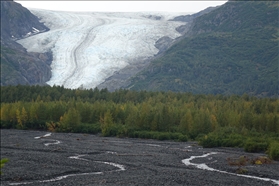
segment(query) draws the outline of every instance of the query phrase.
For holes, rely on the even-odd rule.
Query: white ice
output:
[[[33,28],[32,26],[33,32],[41,32],[39,30],[34,27]]]
[[[151,57],[158,53],[158,49],[154,46],[156,41],[162,37],[167,36],[174,39],[181,35],[174,28],[186,23],[171,21],[167,20],[179,14],[161,13],[120,13],[66,12],[34,9],[30,11],[40,18],[51,31],[31,36],[27,38],[16,41],[22,45],[30,52],[41,52],[52,51],[53,55],[53,60],[51,65],[52,71],[51,79],[46,83],[52,86],[58,85],[73,89],[81,87],[86,88],[94,88],[103,82],[114,73],[129,65]],[[161,20],[155,20],[149,15],[161,16]]]
[[[60,144],[62,142],[58,140],[52,140],[55,142],[49,143],[45,143],[44,145],[46,146]]]
[[[88,160],[80,157],[87,156],[85,155],[77,155],[75,156],[71,156],[68,158],[73,159],[74,159],[86,161],[90,161]]]
[[[33,137],[36,139],[43,138],[51,136],[51,133],[48,133],[43,136]]]
[[[156,147],[161,147],[161,145],[153,144],[147,144],[145,145]]]

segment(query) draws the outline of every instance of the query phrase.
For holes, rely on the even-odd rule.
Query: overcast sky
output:
[[[73,11],[81,11],[104,12],[132,12],[153,11],[176,12],[187,12],[192,13],[200,11],[208,7],[213,6],[217,6],[223,4],[228,1],[115,1],[56,1],[18,1],[14,1],[18,3],[27,8],[35,8],[52,10]]]

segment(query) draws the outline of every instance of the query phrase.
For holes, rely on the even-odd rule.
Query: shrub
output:
[[[170,140],[170,134],[169,133],[161,132],[163,133],[158,133],[157,138],[159,140]]]
[[[15,128],[15,126],[12,122],[8,121],[1,120],[0,123],[0,128],[2,129],[6,129]]]
[[[248,164],[250,160],[249,159],[247,156],[241,156],[237,158],[228,158],[227,160],[229,165],[233,166],[237,166],[241,167],[239,166],[244,166]]]
[[[266,151],[268,147],[268,143],[267,142],[259,141],[255,139],[248,139],[245,144],[244,146],[244,150],[247,152],[262,152]]]
[[[177,141],[181,141],[185,142],[188,141],[188,136],[181,133],[176,132],[174,133],[169,133],[170,139],[173,140]]]
[[[217,147],[221,146],[220,139],[218,139],[218,136],[212,133],[208,134],[210,135],[206,135],[202,138],[200,138],[199,143],[199,145],[203,146],[204,148],[208,148]]]
[[[2,174],[1,170],[5,164],[6,162],[7,164],[8,160],[7,158],[3,158],[2,160],[1,158],[0,165],[0,174]]]
[[[249,171],[247,169],[243,168],[241,168],[241,167],[237,169],[236,172],[238,174],[245,174]]]
[[[150,139],[165,140],[173,140],[186,142],[188,139],[188,137],[187,136],[180,133],[163,132],[151,131],[136,131],[130,130],[127,132],[127,136],[129,137],[136,138]]]
[[[251,161],[252,164],[259,165],[264,164],[268,164],[272,162],[270,158],[264,156],[260,156],[255,158]]]
[[[178,138],[179,141],[183,142],[187,142],[188,141],[188,137],[186,135],[180,134]]]
[[[243,143],[243,140],[245,140],[244,137],[238,134],[230,134],[230,135],[224,138],[221,142],[221,146],[228,147],[241,147]]]
[[[81,124],[77,126],[74,128],[74,132],[79,133],[85,133],[92,134],[96,134],[101,132],[100,124],[99,123],[95,124],[81,123]]]
[[[108,128],[102,129],[102,134],[104,137],[117,136],[118,135],[118,131],[122,129],[119,128],[119,126],[115,125],[113,126],[112,126]]]
[[[278,161],[279,159],[279,142],[273,142],[271,143],[270,144],[268,150],[268,155],[271,159],[276,160]]]

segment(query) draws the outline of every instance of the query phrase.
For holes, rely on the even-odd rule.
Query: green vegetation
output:
[[[8,161],[8,159],[6,158],[4,158],[0,160],[0,170],[4,167],[5,163],[9,162]],[[2,173],[2,171],[0,171],[0,176]]]
[[[253,165],[257,165],[268,164],[272,163],[272,160],[270,158],[263,156],[258,156],[254,158],[250,158],[246,156],[241,156],[237,158],[227,158],[227,161],[230,166],[238,166],[238,169],[236,169],[236,173],[239,174],[245,174],[249,171],[247,169],[242,166]]]
[[[16,81],[19,76],[20,73],[16,70],[19,68],[17,63],[15,61],[11,61],[7,59],[8,54],[9,55],[13,55],[13,57],[16,53],[16,50],[6,47],[5,46],[1,44],[1,85],[4,84],[2,85],[8,84],[12,84],[12,82]]]
[[[279,58],[278,47],[278,2],[252,1],[229,2],[213,11],[197,18],[194,21],[189,35],[170,48],[164,55],[151,62],[150,66],[133,78],[132,83],[128,86],[133,90],[166,91],[185,92],[190,92],[200,94],[220,94],[229,95],[236,94],[241,95],[245,93],[250,95],[276,97],[278,93],[278,62]]]
[[[46,130],[60,132],[68,132],[89,133],[93,134],[100,133],[104,136],[112,136],[138,138],[151,138],[161,140],[175,140],[177,141],[198,140],[201,145],[205,147],[241,147],[250,152],[267,152],[272,159],[278,159],[279,129],[279,100],[272,98],[262,98],[252,97],[245,94],[241,96],[235,95],[228,96],[218,95],[196,95],[189,93],[159,92],[150,92],[142,91],[138,92],[129,90],[118,90],[114,92],[109,92],[105,89],[75,90],[68,89],[58,86],[51,87],[47,86],[27,86],[20,85],[16,86],[7,86],[1,87],[1,128],[33,129],[40,130]]]
[[[270,143],[269,147],[268,152],[269,157],[275,160],[279,160],[279,142],[277,141],[273,141],[275,142]]]

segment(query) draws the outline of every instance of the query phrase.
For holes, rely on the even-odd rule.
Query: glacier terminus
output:
[[[172,18],[181,14],[175,13],[153,12],[124,13],[120,12],[116,13],[108,12],[70,12],[35,9],[29,10],[41,20],[50,30],[46,32],[31,36],[17,41],[30,52],[44,52],[51,51],[53,56],[53,60],[51,65],[52,73],[51,79],[47,82],[50,86],[57,85],[72,89],[81,88],[90,89],[98,86],[115,73],[128,66],[136,63],[140,63],[155,55],[160,51],[155,46],[156,41],[163,37],[174,39],[182,35],[175,29],[186,22],[172,21],[168,21]]]

